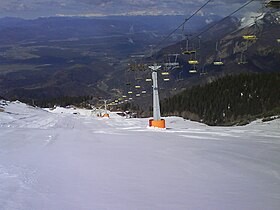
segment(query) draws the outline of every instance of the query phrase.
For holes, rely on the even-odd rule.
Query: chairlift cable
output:
[[[231,13],[227,16],[222,19],[209,27],[208,28],[197,35],[196,36],[195,38],[200,36],[208,31],[217,25],[224,21],[228,18],[235,14],[241,10],[245,7],[252,3],[253,2],[257,0],[251,0],[249,1],[233,12]]]
[[[178,30],[182,27],[184,27],[185,23],[189,21],[192,18],[200,11],[212,1],[213,0],[209,0],[205,3],[197,10],[189,17],[185,19],[183,23],[180,24],[177,28],[172,31],[162,40],[154,47],[154,49],[158,48],[160,46],[162,46],[160,45],[171,37],[171,35],[172,35]]]

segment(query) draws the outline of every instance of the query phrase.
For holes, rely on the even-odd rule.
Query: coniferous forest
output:
[[[242,74],[235,76],[228,76],[219,79],[209,84],[202,86],[197,86],[186,90],[179,94],[164,100],[161,104],[163,116],[174,115],[197,121],[203,122],[209,125],[224,125],[245,124],[257,118],[271,116],[280,114],[280,73],[252,73],[250,74]]]

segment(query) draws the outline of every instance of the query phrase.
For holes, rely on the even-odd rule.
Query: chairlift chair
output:
[[[248,63],[245,56],[243,52],[242,51],[240,58],[240,60],[238,62],[239,65],[243,65]]]
[[[196,50],[192,49],[190,49],[189,44],[189,35],[185,35],[186,44],[185,48],[182,52],[183,55],[191,55],[196,53]]]
[[[167,72],[162,72],[161,74],[164,76],[167,76],[171,73]]]
[[[222,61],[219,48],[219,43],[217,40],[216,45],[216,60],[214,60],[213,64],[216,66],[221,66],[225,64],[222,62]]]
[[[201,70],[200,75],[201,76],[203,76],[208,74],[206,70],[205,71],[205,66],[204,64]]]
[[[181,53],[184,55],[191,55],[196,53],[196,51],[194,50],[186,50]]]
[[[216,66],[221,66],[225,64],[221,61],[215,61],[212,63]]]
[[[197,71],[196,67],[193,67],[193,68],[189,70],[189,73],[193,74],[197,73]]]
[[[239,61],[238,63],[239,65],[243,65],[249,63],[246,61]]]
[[[187,62],[191,65],[198,65],[199,63],[199,61],[198,60],[194,60],[192,59]]]
[[[182,81],[183,79],[182,75],[183,71],[181,71],[178,75],[176,81]]]
[[[257,39],[256,35],[245,35],[244,34],[243,39],[250,41],[252,41],[257,40]]]
[[[266,8],[267,7],[278,9],[280,8],[280,0],[271,0],[266,4]]]

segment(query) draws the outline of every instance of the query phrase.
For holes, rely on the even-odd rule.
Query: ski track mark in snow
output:
[[[0,165],[0,184],[1,182],[0,189],[0,209],[6,210],[15,209],[21,209],[24,201],[24,199],[23,195],[27,193],[27,191],[29,191],[33,189],[33,188],[37,183],[37,176],[36,171],[32,170],[29,168],[22,167],[11,165],[7,168],[7,166]]]
[[[180,136],[190,139],[197,139],[212,140],[217,140],[221,141],[221,139],[213,137],[206,136],[202,136],[188,135],[180,135]]]
[[[174,117],[165,118],[168,129],[147,128],[148,119],[125,119],[110,112],[111,119],[98,118],[90,115],[91,111],[76,109],[81,115],[73,115],[73,110],[60,108],[50,113],[20,104],[12,104],[6,108],[11,113],[17,114],[0,113],[0,209],[7,210],[53,209],[82,210],[96,209],[121,210],[139,209],[152,210],[177,210],[194,209],[213,210],[260,209],[279,210],[280,202],[280,167],[279,120],[268,125],[260,122],[241,127],[212,127]]]

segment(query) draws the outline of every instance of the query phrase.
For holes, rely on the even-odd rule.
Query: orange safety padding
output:
[[[109,114],[104,114],[103,117],[105,117],[109,118]]]
[[[165,121],[166,120],[161,119],[163,120],[158,121],[152,120],[153,119],[149,120],[149,126],[151,127],[162,128],[166,128]]]

